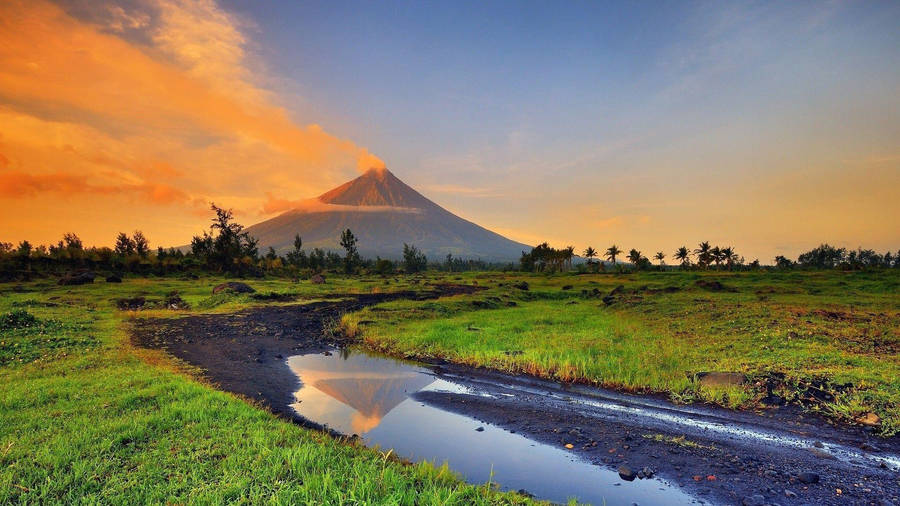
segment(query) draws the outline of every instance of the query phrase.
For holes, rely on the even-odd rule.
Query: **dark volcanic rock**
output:
[[[183,310],[190,309],[190,305],[177,294],[172,294],[167,297],[165,301],[165,305],[167,309],[178,310]]]
[[[797,478],[800,482],[808,484],[813,484],[818,483],[820,478],[818,474],[810,472],[803,472],[798,474]]]
[[[527,291],[529,290],[529,285],[526,281],[522,281],[513,285],[516,288],[520,290]]]
[[[116,299],[116,307],[120,310],[137,310],[143,308],[146,303],[145,297],[139,296],[135,297]]]
[[[605,296],[601,299],[606,305],[610,305],[616,302],[616,296],[624,292],[624,285],[618,285]]]
[[[216,294],[225,291],[236,293],[254,293],[256,290],[244,283],[240,282],[232,282],[234,281],[220,284],[213,288],[212,294]]]
[[[620,477],[624,480],[629,481],[633,481],[636,477],[636,473],[630,469],[627,465],[623,465],[618,468],[618,473]]]
[[[77,273],[69,273],[58,281],[58,285],[79,285],[92,283],[96,277],[96,274],[90,271],[84,271]]]
[[[766,502],[765,497],[759,494],[753,494],[755,495],[748,496],[743,499],[741,504],[744,506],[763,506]]]
[[[122,279],[120,276],[116,275],[111,275],[106,278],[106,282],[111,283],[122,283]]]
[[[735,292],[736,290],[731,287],[727,287],[720,282],[721,281],[713,280],[709,281],[705,280],[698,280],[695,284],[699,287],[707,290],[716,292],[723,291]]]

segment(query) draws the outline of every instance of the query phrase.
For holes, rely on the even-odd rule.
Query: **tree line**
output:
[[[823,244],[798,256],[795,262],[783,256],[775,256],[773,267],[779,269],[834,269],[853,270],[883,268],[900,268],[900,252],[879,254],[871,249],[850,250]],[[744,257],[738,254],[734,247],[713,246],[707,240],[692,249],[685,245],[676,249],[672,256],[681,270],[695,269],[700,270],[741,270],[762,268],[758,259],[746,264]],[[589,245],[582,253],[583,262],[577,265],[578,270],[600,272],[609,269],[614,271],[655,269],[662,270],[675,268],[666,264],[667,253],[659,251],[652,255],[656,265],[640,251],[633,248],[627,253],[614,244],[602,253]],[[521,252],[520,269],[527,272],[560,272],[572,269],[575,248],[570,246],[557,250],[544,241],[529,252]],[[619,263],[620,258],[626,262]]]
[[[398,272],[415,273],[429,269],[459,272],[464,271],[497,269],[498,265],[476,260],[455,258],[449,253],[444,262],[430,263],[424,253],[414,245],[403,243],[401,260],[397,261],[379,258],[365,259],[360,256],[357,238],[350,229],[343,230],[338,241],[344,253],[316,248],[305,250],[299,234],[295,236],[291,249],[282,255],[270,247],[265,253],[260,253],[257,240],[235,221],[232,211],[211,204],[213,215],[210,229],[192,238],[189,248],[151,248],[148,238],[139,229],[130,234],[122,232],[117,235],[113,247],[86,247],[76,233],[67,233],[57,244],[33,246],[27,239],[15,246],[11,243],[0,242],[0,281],[27,280],[34,276],[65,273],[76,270],[99,270],[122,274],[157,275],[204,272],[243,276],[281,275],[288,276],[310,275],[326,271],[352,274],[366,272],[386,275]]]

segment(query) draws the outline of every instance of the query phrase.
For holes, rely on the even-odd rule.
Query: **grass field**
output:
[[[847,423],[875,414],[879,420],[877,431],[887,436],[900,430],[900,274],[896,270],[877,272],[653,272],[633,274],[572,275],[472,274],[460,276],[460,282],[478,282],[486,291],[437,301],[387,303],[343,317],[343,329],[375,349],[409,357],[433,358],[568,381],[576,381],[634,391],[667,393],[675,402],[710,401],[733,407],[756,408],[770,392]],[[743,385],[703,385],[696,374],[711,371],[744,373],[749,381]],[[601,298],[621,285],[608,306]],[[514,286],[524,281],[528,290]]]
[[[133,313],[115,310],[115,298],[143,295],[149,300],[162,300],[174,290],[187,302],[206,311],[230,311],[257,302],[247,296],[210,296],[212,286],[221,280],[178,281],[166,280],[128,280],[120,285],[103,283],[74,287],[59,287],[49,282],[28,283],[14,292],[12,284],[0,286],[0,504],[150,504],[154,503],[407,504],[517,504],[529,501],[518,495],[498,493],[488,486],[474,487],[460,482],[448,469],[424,464],[408,465],[370,449],[296,426],[233,396],[221,393],[193,378],[191,372],[160,353],[134,349],[127,340],[126,325]],[[385,285],[384,281],[335,280],[320,286],[279,281],[251,282],[262,293],[298,293],[307,297],[323,297],[329,292],[382,291],[405,287]],[[155,310],[141,314],[177,316],[187,311]]]
[[[655,273],[545,276],[495,273],[433,274],[411,277],[330,278],[325,286],[279,280],[250,281],[260,295],[293,294],[310,301],[341,294],[423,289],[435,282],[477,283],[484,291],[437,300],[389,302],[343,317],[341,328],[370,346],[396,355],[436,358],[559,379],[640,391],[668,393],[675,401],[709,400],[730,406],[757,407],[769,382],[776,394],[846,422],[870,413],[878,414],[880,434],[890,435],[900,430],[900,272]],[[138,316],[176,317],[193,312],[229,312],[255,304],[275,304],[244,295],[211,295],[211,287],[223,280],[128,279],[125,283],[61,287],[48,280],[0,288],[0,503],[284,503],[517,504],[528,499],[460,483],[447,468],[405,464],[372,450],[299,427],[202,383],[193,371],[162,353],[133,348],[127,338],[128,319]],[[144,295],[148,306],[161,305],[176,291],[192,310],[117,311],[116,299]],[[747,385],[708,387],[696,380],[696,372],[742,372],[751,379]],[[601,299],[619,286],[608,305]]]

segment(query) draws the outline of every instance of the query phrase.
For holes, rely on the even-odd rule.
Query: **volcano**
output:
[[[247,228],[250,235],[258,239],[261,250],[272,247],[279,253],[284,253],[292,248],[294,236],[300,234],[305,249],[317,248],[340,251],[339,238],[342,231],[349,228],[358,239],[358,247],[362,257],[398,259],[404,243],[416,246],[432,260],[439,260],[450,254],[457,258],[476,259],[492,262],[516,261],[523,251],[530,250],[530,246],[513,241],[449,212],[404,183],[387,169],[371,169],[360,176],[315,198],[302,202],[294,209]]]

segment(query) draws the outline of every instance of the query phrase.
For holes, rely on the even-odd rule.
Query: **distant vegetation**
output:
[[[276,276],[307,277],[326,271],[349,274],[368,273],[387,275],[398,272],[413,273],[429,270],[453,272],[498,270],[515,270],[516,266],[455,257],[450,253],[441,261],[430,262],[423,252],[413,244],[398,245],[398,253],[402,251],[401,261],[380,258],[366,259],[360,257],[357,238],[349,228],[341,233],[340,242],[345,254],[318,248],[304,251],[302,238],[296,234],[292,249],[282,256],[270,247],[263,255],[259,252],[258,241],[233,219],[233,212],[212,204],[213,218],[209,231],[193,238],[189,248],[151,248],[148,239],[139,229],[130,234],[122,232],[117,235],[114,247],[85,247],[77,234],[67,232],[57,244],[35,246],[26,240],[17,244],[0,242],[0,281],[26,280],[47,275],[63,275],[86,271],[101,271],[120,278],[125,273],[140,275],[160,275],[210,273],[244,277]],[[655,265],[640,250],[632,249],[626,252],[614,244],[601,253],[592,247],[585,248],[580,258],[572,245],[558,250],[545,242],[521,254],[518,269],[528,272],[614,272],[681,269],[686,270],[748,270],[764,268],[758,260],[746,263],[733,247],[713,246],[704,240],[695,249],[681,245],[672,255],[678,265],[665,265],[666,253],[661,251],[654,253]],[[792,260],[778,255],[770,269],[833,269],[852,270],[900,268],[900,252],[880,254],[870,249],[850,250],[823,244]]]
[[[658,262],[655,266],[640,250],[631,249],[627,254],[615,244],[606,249],[602,256],[607,262],[603,262],[598,259],[601,255],[592,247],[587,247],[582,254],[584,261],[575,266],[577,270],[583,272],[662,270],[678,269],[683,270],[754,270],[766,267],[780,269],[831,269],[852,270],[900,268],[900,252],[880,254],[870,249],[849,250],[824,244],[800,255],[795,262],[783,256],[776,256],[772,266],[764,266],[757,260],[748,263],[731,247],[712,246],[705,240],[692,250],[686,246],[679,247],[673,254],[673,258],[678,262],[678,266],[669,266],[665,264],[666,252],[657,251],[652,257]],[[523,252],[519,262],[521,270],[527,272],[558,272],[571,270],[574,256],[574,247],[570,246],[562,249],[553,248],[546,242],[535,247],[529,252]],[[624,256],[625,263],[618,261]]]

